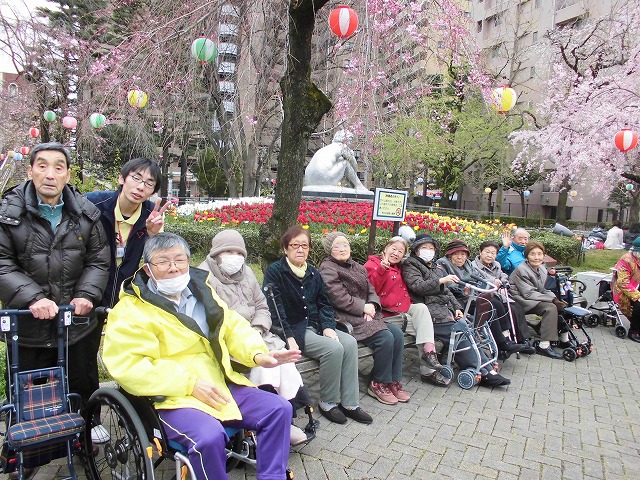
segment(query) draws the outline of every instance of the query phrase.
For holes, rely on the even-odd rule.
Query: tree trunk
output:
[[[556,212],[556,222],[565,225],[567,218],[567,210],[568,190],[564,189],[558,194],[558,202]]]
[[[524,192],[522,191],[520,192],[519,192],[521,207],[521,215],[524,219],[526,216],[526,209]]]
[[[281,137],[281,146],[278,158],[278,172],[273,215],[261,229],[263,267],[279,257],[279,241],[282,234],[296,222],[301,197],[306,155],[310,135],[316,128],[322,118],[330,109],[332,105],[327,97],[311,80],[311,48],[316,12],[326,4],[329,0],[291,0],[289,7],[289,20],[287,70],[280,82],[283,98],[284,118]]]
[[[640,195],[638,192],[634,191],[631,196],[631,199],[629,207],[629,223],[635,223],[640,221]]]

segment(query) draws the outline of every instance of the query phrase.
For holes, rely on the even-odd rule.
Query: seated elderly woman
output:
[[[120,299],[110,313],[105,333],[103,360],[111,375],[127,391],[136,396],[164,396],[164,400],[154,404],[169,439],[185,447],[198,480],[210,478],[227,479],[225,446],[227,439],[225,427],[250,429],[257,431],[257,478],[285,478],[289,451],[289,441],[292,405],[280,396],[256,388],[241,374],[233,370],[231,358],[248,367],[273,367],[298,360],[302,355],[298,349],[268,351],[260,335],[237,313],[227,308],[207,281],[208,272],[189,267],[190,251],[185,239],[170,233],[160,233],[146,241],[143,254],[144,266],[123,283]]]
[[[285,336],[291,348],[297,350],[299,345],[304,354],[319,361],[320,391],[320,400],[319,407],[321,414],[333,422],[342,424],[346,423],[348,417],[361,423],[370,424],[374,420],[359,405],[358,363],[357,342],[354,337],[344,332],[336,331],[335,313],[326,294],[326,288],[319,271],[307,263],[311,241],[311,237],[308,231],[299,226],[293,226],[283,234],[280,244],[285,256],[269,266],[265,274],[264,285],[273,288],[277,305],[269,304],[273,323],[278,322],[278,313],[282,322]]]
[[[252,270],[245,263],[247,252],[244,240],[239,232],[231,228],[220,232],[213,237],[211,251],[199,268],[210,271],[209,280],[216,292],[229,308],[237,312],[249,322],[261,335],[263,340],[270,350],[280,350],[286,347],[282,339],[270,331],[272,324],[270,313],[265,296]],[[271,385],[279,395],[291,402],[294,408],[294,416],[298,407],[311,404],[303,385],[302,378],[294,363],[287,363],[274,368],[255,367],[250,370],[249,380],[256,385]],[[300,445],[308,440],[307,435],[295,425],[291,425],[291,445]]]
[[[542,316],[540,332],[540,341],[535,344],[536,353],[555,359],[563,359],[562,353],[554,349],[550,342],[557,342],[559,337],[558,310],[568,305],[557,298],[553,292],[545,288],[545,284],[547,277],[547,271],[544,265],[545,250],[543,244],[536,242],[529,242],[524,250],[525,262],[520,264],[510,276],[509,280],[512,286],[511,293],[512,297],[523,309],[527,313],[534,313]],[[568,346],[568,332],[561,332],[559,346],[564,347]]]
[[[479,254],[471,263],[475,272],[479,274],[484,278],[495,283],[499,287],[509,287],[508,279],[508,275],[502,271],[501,265],[495,259],[500,246],[496,242],[488,241],[483,241],[479,247]],[[534,354],[535,350],[530,342],[531,337],[529,329],[526,322],[525,314],[521,306],[505,294],[500,294],[500,298],[507,313],[510,309],[513,322],[513,326],[509,325],[513,331],[515,337],[515,341],[524,345],[520,353],[530,354]]]
[[[395,404],[409,401],[410,397],[401,386],[403,362],[404,338],[402,330],[395,325],[385,323],[381,313],[380,300],[368,279],[366,269],[351,258],[350,244],[346,236],[340,232],[333,232],[324,236],[322,241],[324,249],[329,256],[324,259],[319,268],[327,289],[327,294],[334,309],[336,320],[345,321],[353,326],[353,336],[373,350],[374,365],[368,390],[368,394],[384,404]]]
[[[616,264],[616,279],[613,286],[613,298],[619,306],[622,312],[630,320],[630,327],[628,332],[628,336],[632,341],[640,343],[640,291],[637,289],[640,284],[640,236],[633,241],[633,242],[628,252],[624,254]]]
[[[442,267],[433,262],[439,244],[429,234],[422,234],[417,236],[411,247],[411,255],[404,262],[402,266],[402,276],[408,288],[412,302],[427,304],[433,320],[435,337],[448,346],[451,332],[453,328],[460,331],[468,331],[468,327],[463,317],[462,307],[447,286],[459,282],[460,278],[453,274],[447,274]],[[469,342],[463,338],[459,345],[460,351],[455,354],[455,361],[461,369],[474,368],[477,362],[476,356],[470,348]],[[492,369],[485,369],[482,373],[480,385],[491,387],[511,384],[510,380],[502,376]],[[489,362],[480,349],[482,363]]]
[[[478,323],[489,320],[491,330],[502,358],[508,357],[510,354],[520,352],[527,349],[526,345],[514,343],[510,338],[510,320],[509,315],[498,295],[486,294],[478,298],[476,302],[487,301],[491,304],[476,321]],[[473,266],[469,260],[470,252],[465,242],[455,239],[446,244],[444,257],[438,259],[437,263],[448,273],[466,281],[473,275],[484,277]],[[463,286],[454,281],[449,288],[461,305],[466,305],[469,298]],[[473,313],[475,309],[475,303],[468,312]]]
[[[420,359],[420,372],[422,380],[440,386],[448,385],[450,380],[437,373],[443,368],[438,359],[435,348],[434,328],[430,312],[426,305],[419,303],[412,303],[408,291],[401,274],[400,266],[408,247],[407,241],[402,236],[395,236],[390,239],[385,246],[381,255],[370,255],[364,266],[367,271],[369,279],[379,297],[383,315],[387,319],[400,313],[407,315],[407,332],[416,337],[416,345]]]

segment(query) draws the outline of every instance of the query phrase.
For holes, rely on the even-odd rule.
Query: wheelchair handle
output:
[[[485,286],[484,287],[468,282],[463,282],[464,288],[468,288],[475,291],[482,293],[495,293],[499,288],[494,284],[485,279],[474,274],[471,274],[470,277],[473,280]]]
[[[19,316],[30,315],[33,313],[28,309],[0,309],[0,315],[4,316],[7,315],[12,315]],[[67,311],[73,312],[75,309],[75,305],[61,305],[57,308],[59,308],[59,313]]]

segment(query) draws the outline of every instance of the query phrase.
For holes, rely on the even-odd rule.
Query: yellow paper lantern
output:
[[[130,90],[127,95],[128,101],[131,106],[135,108],[142,108],[146,105],[148,101],[148,97],[147,93],[142,90]]]
[[[491,97],[491,107],[499,113],[503,114],[512,109],[515,105],[517,101],[517,94],[514,89],[507,86],[502,86],[493,90]]]

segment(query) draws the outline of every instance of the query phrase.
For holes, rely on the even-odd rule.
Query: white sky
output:
[[[19,18],[24,18],[29,16],[30,10],[34,10],[38,7],[43,6],[54,7],[46,0],[0,0],[0,12],[4,15],[11,15],[14,10]],[[0,52],[0,72],[10,72],[15,73],[15,70],[9,58],[4,53]]]

